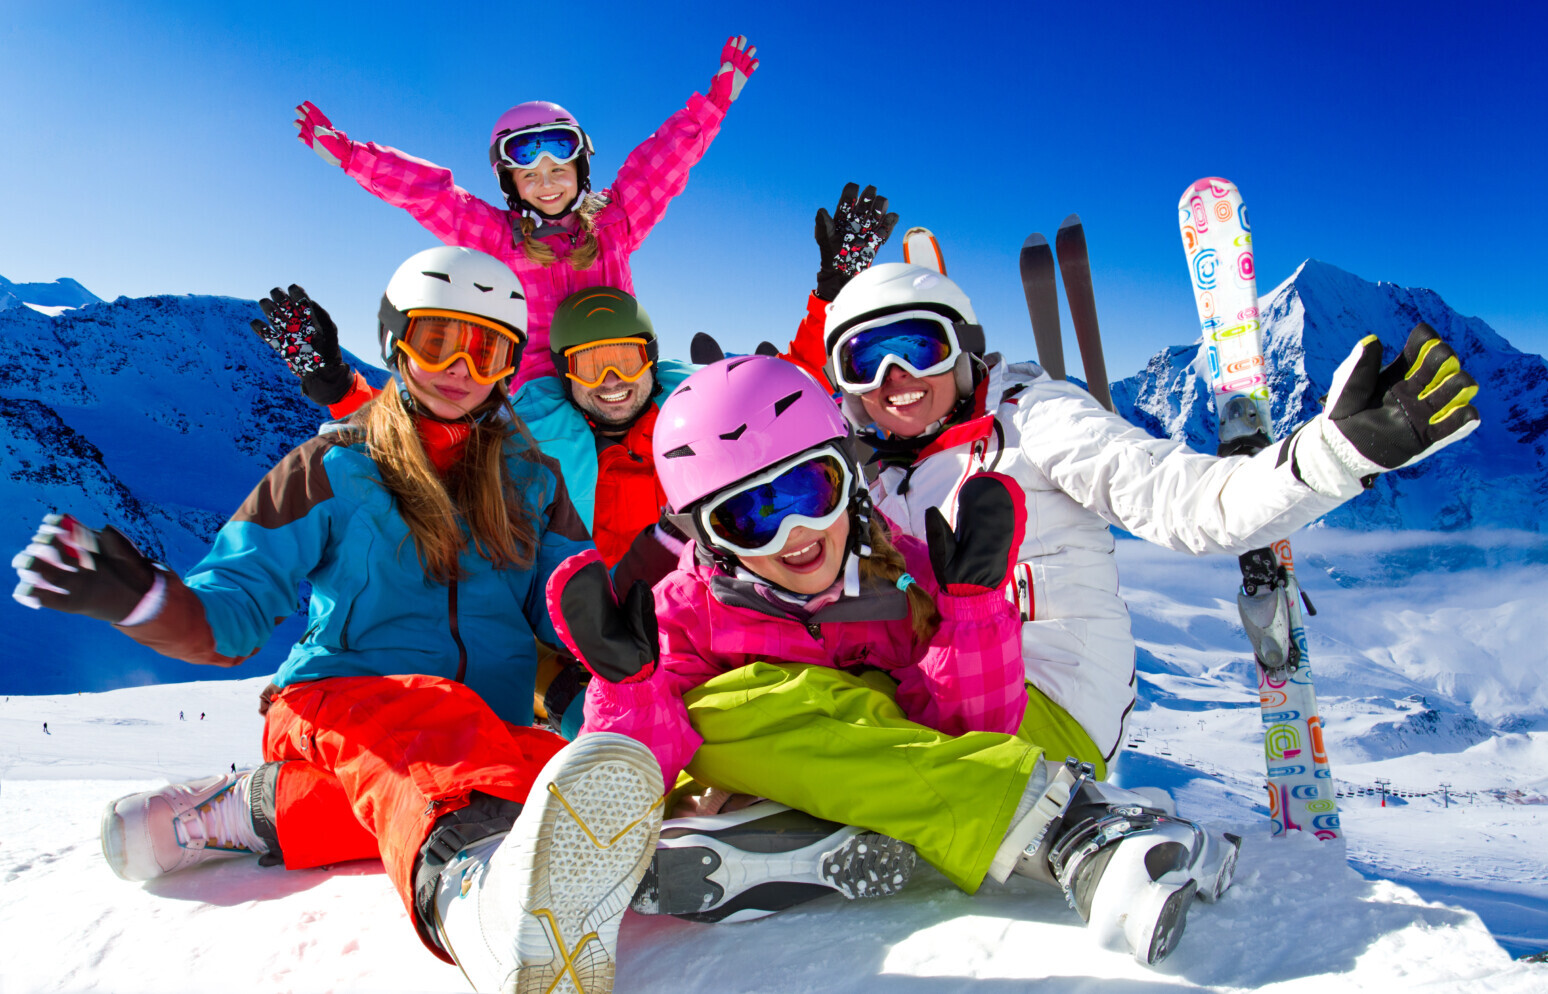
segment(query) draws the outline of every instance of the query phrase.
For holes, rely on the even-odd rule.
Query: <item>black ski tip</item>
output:
[[[1060,228],[1061,231],[1068,228],[1075,227],[1082,227],[1082,222],[1078,213],[1072,213],[1061,223]]]
[[[707,333],[700,332],[695,334],[690,344],[690,360],[697,365],[707,365],[725,358],[723,350],[717,341]]]

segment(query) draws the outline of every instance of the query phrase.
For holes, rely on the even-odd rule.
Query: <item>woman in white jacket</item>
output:
[[[1398,362],[1382,371],[1380,342],[1369,335],[1336,373],[1327,409],[1288,438],[1253,456],[1219,457],[1196,453],[1177,441],[1155,438],[1102,407],[1080,386],[1050,377],[1035,363],[1009,363],[986,348],[968,297],[946,276],[922,267],[891,263],[874,266],[851,281],[830,306],[826,331],[829,379],[843,392],[845,412],[877,453],[871,492],[877,508],[913,535],[924,535],[926,508],[937,507],[951,521],[964,479],[985,469],[1012,476],[1026,488],[1028,522],[1014,586],[1023,618],[1023,658],[1028,682],[1048,699],[1046,744],[1068,739],[1069,754],[1096,766],[1099,777],[1120,745],[1125,720],[1135,701],[1134,645],[1126,606],[1121,598],[1109,524],[1168,548],[1194,553],[1243,553],[1279,540],[1360,492],[1369,476],[1410,463],[1467,434],[1477,424],[1476,385],[1426,324],[1416,329]]]

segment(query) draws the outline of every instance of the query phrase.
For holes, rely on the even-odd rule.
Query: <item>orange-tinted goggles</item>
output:
[[[626,382],[636,382],[652,364],[649,358],[646,340],[639,338],[620,338],[588,343],[566,350],[567,369],[566,376],[587,389],[597,388],[602,383],[610,369]]]
[[[424,309],[410,312],[407,328],[396,344],[426,371],[439,373],[460,358],[467,360],[472,378],[478,384],[492,384],[513,373],[522,347],[522,341],[509,329],[464,313]]]

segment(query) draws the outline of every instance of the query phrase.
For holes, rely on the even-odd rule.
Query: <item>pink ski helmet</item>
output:
[[[509,204],[513,210],[522,210],[522,204],[502,162],[502,140],[512,134],[548,125],[568,125],[578,132],[582,141],[582,150],[575,160],[580,193],[584,194],[591,189],[590,182],[589,158],[595,152],[591,140],[572,115],[560,105],[546,101],[529,101],[510,108],[497,119],[491,133],[489,144],[490,161]]]
[[[721,360],[692,373],[661,405],[653,437],[654,458],[659,480],[672,511],[682,515],[695,503],[799,453],[829,441],[848,439],[849,429],[835,401],[809,374],[784,359],[754,354]]]

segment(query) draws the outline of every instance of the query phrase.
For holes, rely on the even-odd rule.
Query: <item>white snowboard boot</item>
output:
[[[853,826],[826,821],[766,799],[734,812],[674,819],[664,822],[656,851],[631,907],[640,914],[668,914],[699,922],[739,922],[760,918],[803,902],[837,892],[850,899],[889,895],[901,889],[916,863],[912,845]]]
[[[651,751],[634,739],[611,733],[586,734],[562,749],[541,771],[510,834],[490,837],[463,849],[441,869],[435,901],[435,929],[440,940],[477,991],[607,994],[613,987],[619,922],[650,861],[661,825],[662,789],[661,770]]]
[[[1050,775],[1045,765],[1035,776],[989,873],[1002,881],[1013,872],[1059,886],[1070,904],[1107,947],[1129,950],[1139,962],[1154,965],[1175,949],[1185,929],[1187,910],[1195,896],[1210,903],[1218,899],[1231,884],[1241,839],[1233,835],[1211,835],[1192,822],[1176,817],[1170,798],[1153,788],[1131,791],[1092,779],[1092,766],[1071,760]]]
[[[102,817],[101,838],[104,856],[115,874],[128,881],[145,881],[213,860],[277,851],[277,840],[261,838],[253,822],[253,786],[254,770],[209,777],[183,784],[171,784],[159,790],[128,795],[109,804]]]

